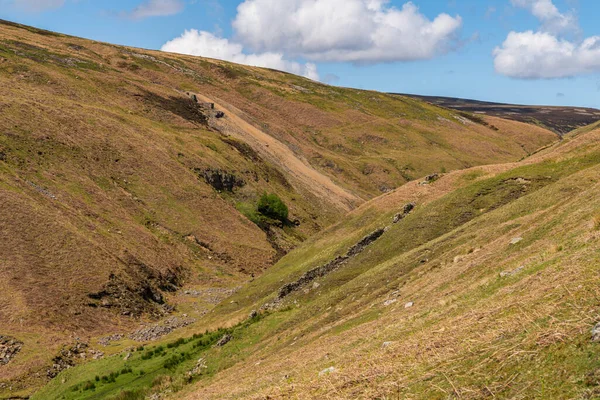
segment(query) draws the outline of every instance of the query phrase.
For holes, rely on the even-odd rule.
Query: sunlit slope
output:
[[[237,354],[239,363],[185,390],[190,399],[223,398],[449,398],[597,398],[598,344],[592,342],[591,329],[599,319],[597,298],[600,226],[599,193],[600,131],[596,130],[578,136],[523,163],[494,167],[482,167],[448,175],[426,188],[410,185],[361,207],[345,221],[328,230],[281,260],[279,264],[215,311],[215,320],[242,307],[241,315],[273,300],[283,285],[297,280],[304,272],[328,262],[377,228],[388,226],[389,230],[359,255],[326,277],[318,278],[287,297],[262,323],[272,325],[253,346],[242,333],[232,341],[230,352]],[[395,225],[391,220],[407,202],[416,202],[415,210]],[[222,353],[208,354],[207,362],[219,363]]]
[[[600,319],[597,299],[600,226],[599,186],[600,154],[600,129],[576,134],[522,162],[481,167],[450,173],[425,186],[415,181],[363,205],[334,226],[314,236],[206,316],[199,324],[176,333],[186,339],[177,343],[172,335],[168,342],[136,352],[126,361],[122,355],[64,372],[33,398],[143,398],[154,393],[170,398],[209,399],[417,398],[424,399],[468,398],[598,398],[598,344],[592,341],[591,329]],[[87,381],[129,367],[135,372],[119,376],[115,383],[100,383],[86,390]],[[348,258],[324,276],[311,274],[340,257]],[[295,282],[304,283],[282,297],[282,289]],[[222,346],[215,346],[217,339],[229,333],[232,339]],[[203,335],[203,326],[228,328]],[[251,310],[261,311],[249,318]]]
[[[0,21],[0,241],[0,333],[24,342],[21,352],[0,370],[1,391],[13,386],[24,396],[47,379],[46,372],[62,346],[74,344],[75,338],[91,342],[105,335],[130,332],[142,323],[182,313],[197,320],[214,306],[180,295],[186,288],[234,290],[263,271],[296,246],[366,201],[420,176],[482,164],[515,161],[558,139],[553,133],[533,126],[501,120],[474,121],[419,101],[366,91],[332,87],[281,72],[236,65],[220,61],[114,46]],[[276,193],[290,208],[289,222],[259,226],[251,222],[258,198],[264,193]],[[217,104],[216,111],[191,99],[192,94]],[[218,120],[217,111],[226,113]]]

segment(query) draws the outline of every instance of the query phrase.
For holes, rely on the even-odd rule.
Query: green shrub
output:
[[[278,220],[283,222],[287,221],[289,211],[288,208],[280,198],[275,194],[268,194],[264,193],[258,202],[257,207],[258,212],[267,217]]]

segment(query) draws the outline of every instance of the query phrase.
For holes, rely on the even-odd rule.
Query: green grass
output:
[[[226,334],[230,334],[236,339],[245,337],[252,330],[252,326],[267,316],[262,315],[245,321],[231,328],[224,328],[202,334],[195,334],[194,336],[152,346],[148,345],[138,347],[126,362],[123,358],[123,353],[97,361],[93,361],[63,372],[39,392],[32,396],[32,400],[41,399],[100,399],[117,398],[123,392],[130,392],[133,397],[149,392],[161,377],[169,377],[181,385],[189,384],[200,376],[188,379],[183,375],[195,366],[199,358],[208,352],[213,353],[217,351],[214,347],[218,340]],[[221,360],[216,363],[208,360],[207,369],[202,372],[202,376],[209,376],[228,366],[228,362]],[[234,345],[237,341],[226,344],[227,348]],[[252,332],[249,339],[256,341],[256,338],[252,339]],[[224,346],[223,351],[228,352]]]
[[[257,320],[206,336],[184,339],[138,351],[127,363],[116,357],[91,363],[63,373],[33,399],[55,396],[63,399],[140,398],[168,381],[168,387],[175,391],[184,389],[190,382],[183,378],[199,357],[208,357],[208,370],[198,379],[204,379],[235,366],[260,351],[275,355],[292,344],[290,332],[301,338],[309,338],[316,332],[324,332],[332,338],[343,336],[364,325],[377,324],[387,310],[381,307],[365,308],[368,304],[384,297],[386,293],[411,281],[424,254],[437,262],[461,248],[461,254],[474,254],[474,248],[488,240],[478,232],[486,227],[504,224],[504,229],[492,232],[503,234],[521,228],[521,224],[508,222],[549,208],[559,198],[582,192],[585,178],[572,177],[600,163],[599,155],[594,153],[587,156],[523,166],[495,176],[468,184],[416,210],[389,231],[366,252],[350,262],[342,269],[323,279],[319,291],[295,296],[303,306],[283,309]],[[491,357],[509,357],[510,353],[498,355],[482,347],[474,348],[468,358],[447,359],[454,369],[447,369],[432,362],[419,364],[419,372],[433,372],[431,380],[423,382],[416,378],[400,389],[399,394],[424,398],[441,399],[457,385],[458,391],[491,389],[496,396],[514,397],[524,390],[535,398],[554,398],[573,397],[586,390],[593,394],[600,381],[589,372],[600,369],[594,346],[582,335],[571,341],[539,347],[527,342],[526,333],[514,332],[490,344],[508,348],[516,345],[524,354],[501,364],[486,362]],[[327,260],[354,243],[365,231],[390,219],[393,212],[378,216],[374,210],[367,209],[334,229],[353,233],[340,241],[339,237],[328,242],[328,234],[308,241],[303,247],[282,260],[282,265],[294,268],[277,267],[233,297],[244,301],[234,307],[242,309],[281,285],[281,278],[295,276],[319,260]],[[517,285],[523,280],[547,273],[560,266],[558,258],[529,265],[518,275],[494,279],[455,298],[451,311],[443,313],[435,310],[423,311],[403,335],[435,329],[440,320],[458,318],[481,305],[503,299],[506,288]],[[521,252],[566,224],[569,213],[565,212],[529,231],[523,242],[508,248],[507,254]],[[497,274],[498,266],[484,271],[468,271],[456,277],[453,286],[478,281],[478,274]],[[224,331],[233,334],[235,340],[220,350],[211,347]],[[563,237],[564,249],[558,255],[564,257],[582,250]],[[510,318],[520,309],[510,307],[495,315],[498,320]],[[537,329],[548,329],[549,319],[545,316],[531,322]],[[233,306],[225,305],[217,309],[222,318]],[[296,345],[309,346],[315,339],[301,339]],[[537,371],[535,385],[527,374],[528,370]],[[238,204],[240,211],[252,212],[250,205]],[[551,318],[560,319],[570,316],[554,313]],[[499,386],[499,382],[513,382],[509,385]],[[432,247],[425,254],[423,245]],[[478,374],[467,374],[471,370],[476,370]],[[58,383],[66,377],[66,385]],[[283,340],[268,340],[280,336]],[[270,343],[266,349],[260,343]],[[387,382],[382,375],[380,383]],[[307,256],[308,261],[298,263]]]

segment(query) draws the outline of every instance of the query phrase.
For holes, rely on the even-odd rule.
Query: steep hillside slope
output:
[[[272,324],[268,330],[249,329],[233,339],[230,350],[205,355],[208,364],[225,366],[222,360],[236,354],[242,361],[212,378],[203,379],[190,390],[189,399],[224,398],[446,398],[598,398],[599,345],[592,340],[591,330],[600,319],[598,298],[600,218],[598,202],[600,161],[600,129],[575,136],[561,145],[518,164],[482,167],[447,175],[429,186],[409,184],[358,209],[346,221],[329,229],[282,260],[277,266],[215,311],[219,316],[241,308],[243,313],[279,298],[285,283],[298,282],[301,274],[341,256],[368,234],[384,226],[389,228],[380,238],[327,275],[309,280],[278,302],[275,313],[267,315],[264,323]],[[394,224],[394,217],[409,201],[416,205],[414,210]],[[253,347],[250,336],[260,331],[260,344]]]
[[[596,200],[600,194],[600,129],[583,131],[519,163],[485,166],[450,173],[427,185],[413,182],[363,205],[339,223],[306,241],[264,274],[217,307],[202,323],[177,334],[189,338],[161,347],[147,347],[125,359],[117,356],[64,372],[34,398],[111,398],[143,398],[143,393],[160,393],[168,398],[209,399],[417,398],[428,399],[465,398],[598,398],[600,392],[599,331],[590,332],[600,318],[598,296],[600,209]],[[103,376],[122,369],[134,371],[119,375],[115,381],[93,384],[95,375]],[[191,336],[210,326],[230,326],[219,331]]]
[[[99,338],[117,333],[125,338],[142,323],[178,315],[177,327],[191,323],[212,309],[214,305],[282,257],[286,252],[362,203],[421,175],[476,165],[518,160],[557,139],[549,130],[492,118],[481,124],[419,101],[366,91],[330,87],[281,72],[235,65],[225,62],[108,45],[0,21],[0,173],[0,342],[20,343],[18,351],[0,364],[0,394],[26,393],[75,360],[60,361],[60,348],[80,342],[97,344]],[[259,216],[256,207],[257,199],[265,192],[278,194],[290,209],[289,221],[278,222]],[[111,352],[98,344],[96,350]]]

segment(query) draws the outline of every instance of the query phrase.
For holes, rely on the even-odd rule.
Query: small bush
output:
[[[289,212],[288,208],[280,198],[275,194],[265,194],[258,200],[257,209],[259,213],[270,218],[278,220],[282,222],[287,221]]]

